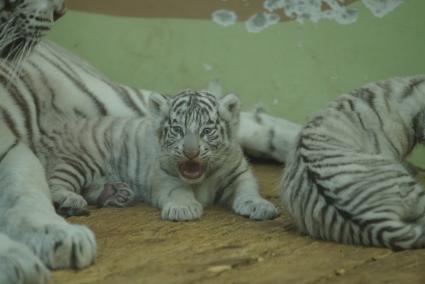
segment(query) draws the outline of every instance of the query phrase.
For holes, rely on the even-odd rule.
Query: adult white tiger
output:
[[[312,118],[303,128],[299,136],[294,150],[288,159],[283,179],[281,196],[285,206],[293,217],[301,231],[317,238],[352,244],[383,246],[396,249],[425,247],[425,192],[405,168],[402,162],[416,144],[425,141],[425,75],[416,77],[396,78],[369,84],[350,93],[340,96]]]
[[[0,283],[41,283],[46,281],[48,274],[44,264],[50,268],[71,267],[81,268],[90,264],[94,261],[96,247],[93,235],[87,228],[70,225],[54,213],[45,178],[45,171],[37,158],[37,146],[49,128],[45,118],[49,115],[66,117],[89,118],[109,115],[120,116],[142,116],[147,115],[146,99],[150,92],[139,90],[112,82],[85,63],[62,49],[48,42],[41,42],[34,49],[30,57],[22,63],[17,77],[12,77],[17,64],[11,64],[9,60],[1,60],[0,65],[0,161],[0,185],[2,192],[0,199],[0,230],[7,235],[1,235],[0,256],[4,265],[0,266]],[[51,24],[55,13],[62,14],[63,8],[63,1],[39,0],[18,1],[0,1],[2,9],[2,57],[7,59],[20,58],[23,49],[20,42],[31,42],[25,46],[33,48],[48,27],[47,23]],[[285,139],[284,132],[263,127],[262,123],[269,117],[263,114],[243,114],[241,123],[260,133],[264,133],[258,148],[250,142],[246,148],[259,154],[268,154],[269,147],[279,143],[272,143],[277,139]],[[30,19],[31,26],[17,26],[17,15]],[[15,30],[16,38],[5,39],[6,32]],[[282,157],[278,150],[272,149],[272,157]],[[254,132],[240,135],[242,142]],[[37,17],[41,14],[49,17],[49,22],[43,17]],[[40,29],[34,28],[39,24],[44,28]],[[19,50],[13,48],[21,46]],[[24,242],[28,248],[22,246]]]
[[[17,110],[22,111],[26,110],[28,106],[25,102],[26,97],[5,88],[9,84],[8,79],[10,75],[16,71],[16,64],[1,59],[1,74],[0,101],[2,101],[0,127],[0,233],[0,283],[47,283],[49,274],[46,267],[53,268],[71,267],[80,268],[87,266],[94,261],[96,250],[94,235],[85,227],[68,224],[64,219],[56,215],[50,199],[48,186],[44,177],[45,173],[39,161],[29,147],[14,132],[9,123],[9,113]],[[16,1],[0,1],[0,57],[8,59],[18,59],[39,40],[52,22],[55,16],[63,13],[63,2],[58,0]],[[11,109],[6,110],[3,106],[11,103],[18,104]],[[10,92],[14,97],[11,101]]]

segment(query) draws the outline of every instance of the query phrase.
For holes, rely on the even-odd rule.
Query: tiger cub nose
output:
[[[184,138],[183,150],[183,154],[189,159],[193,159],[199,156],[200,154],[199,143],[198,139],[194,133],[192,131],[188,130]]]
[[[199,156],[200,152],[198,148],[197,150],[193,149],[189,150],[185,149],[183,152],[186,157],[190,159],[194,159]]]

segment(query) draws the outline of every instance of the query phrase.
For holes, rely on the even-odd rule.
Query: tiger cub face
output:
[[[64,0],[0,0],[0,58],[14,60],[25,55],[45,36],[46,32],[50,30],[52,23],[65,13],[65,7]]]
[[[154,105],[153,109],[159,116],[160,125],[157,132],[161,149],[160,158],[160,167],[173,176],[177,176],[184,181],[190,184],[201,183],[206,176],[223,166],[220,162],[227,153],[233,150],[234,145],[238,145],[236,135],[239,117],[239,99],[234,95],[228,95],[220,99],[206,92],[199,92],[187,90],[169,98],[158,95],[154,95],[151,100]]]

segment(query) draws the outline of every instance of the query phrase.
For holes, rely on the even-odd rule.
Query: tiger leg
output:
[[[50,186],[52,196],[52,200],[56,211],[58,214],[64,217],[79,216],[89,216],[90,214],[87,202],[82,196],[67,189],[56,186]]]
[[[80,193],[87,179],[87,176],[82,176],[76,168],[72,164],[64,163],[58,163],[52,172],[48,177],[48,181],[53,203],[58,214],[65,217],[76,216],[88,216],[89,214],[88,206],[87,202]]]
[[[199,219],[201,218],[203,211],[203,206],[200,202],[196,200],[193,190],[189,187],[183,184],[178,178],[172,179],[168,176],[159,174],[154,181],[154,185],[152,186],[150,196],[147,198],[150,203],[160,208],[161,210],[161,218],[165,220],[176,221],[189,221]]]
[[[224,193],[220,201],[228,203],[236,214],[248,217],[254,220],[261,220],[272,219],[278,216],[278,210],[272,203],[262,197],[259,193],[259,188],[255,178],[250,170],[248,170],[238,177],[234,182],[234,187],[233,192],[230,190],[227,197]]]
[[[289,152],[301,129],[301,125],[282,119],[273,117],[264,113],[260,108],[252,112],[241,112],[240,117],[240,124],[238,136],[240,144],[245,152],[252,157],[266,158],[275,160],[279,162],[285,162]]]
[[[281,198],[285,207],[293,218],[302,232],[317,238],[349,244],[385,247],[395,249],[404,249],[425,247],[425,192],[422,188],[398,161],[389,160],[380,156],[375,156],[368,154],[349,153],[347,158],[352,164],[336,163],[333,172],[331,164],[327,163],[327,167],[313,167],[307,168],[301,159],[295,159],[285,170],[281,186]],[[315,175],[326,178],[312,179],[311,168],[318,170]],[[349,167],[354,170],[350,173]],[[345,156],[340,160],[345,161]]]
[[[378,246],[382,246],[394,249],[402,249],[421,248],[425,247],[425,191],[400,163],[388,161],[386,165],[374,166],[371,157],[368,166],[373,176],[365,174],[364,178],[359,178],[358,193],[347,202],[347,206],[353,216],[352,227],[356,227],[353,234],[347,234],[342,238],[343,242]],[[338,229],[329,227],[327,231],[327,236],[332,236],[333,231],[338,231]],[[344,227],[344,223],[339,225]]]
[[[135,192],[130,187],[127,183],[118,181],[107,181],[107,179],[103,177],[95,177],[91,184],[84,191],[83,196],[88,203],[92,205],[96,205],[99,207],[121,207],[121,208],[130,206],[134,202],[135,198]]]
[[[15,241],[26,244],[33,252],[50,269],[63,268],[82,268],[94,263],[96,252],[96,243],[93,233],[85,226],[68,224],[64,219],[56,214],[51,201],[43,167],[37,158],[27,146],[15,140],[7,128],[0,125],[0,164],[0,186],[2,193],[0,197],[0,231]],[[6,258],[13,257],[24,257],[25,251],[17,255],[10,255],[6,254]],[[6,275],[5,267],[0,266],[0,275]],[[26,261],[22,258],[22,262],[31,261],[33,255],[29,254]],[[27,274],[23,268],[19,273]]]
[[[99,207],[127,207],[135,200],[135,195],[134,191],[130,188],[128,184],[123,182],[104,182],[103,189],[97,198],[96,202]]]

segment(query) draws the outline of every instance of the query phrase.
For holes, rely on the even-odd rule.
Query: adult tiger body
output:
[[[76,225],[70,225],[61,217],[56,214],[51,202],[49,190],[45,177],[44,169],[27,142],[37,140],[37,134],[27,136],[22,140],[23,130],[17,128],[21,121],[31,127],[30,119],[34,118],[30,109],[35,106],[34,102],[29,105],[26,101],[28,97],[19,93],[12,82],[18,72],[22,60],[42,38],[45,33],[50,27],[56,17],[63,14],[65,4],[60,0],[2,0],[0,4],[0,43],[1,79],[0,98],[2,104],[0,124],[0,240],[0,283],[48,283],[49,269],[69,267],[78,268],[85,267],[93,263],[96,255],[96,245],[93,233],[87,227]],[[12,112],[18,110],[24,117],[16,120],[17,114],[12,118]],[[33,130],[29,127],[29,133],[33,134]]]
[[[402,163],[416,144],[424,141],[425,127],[425,76],[413,76],[413,77],[395,78],[366,85],[350,93],[340,96],[312,118],[303,128],[288,159],[282,182],[281,196],[285,206],[293,217],[301,231],[314,237],[343,243],[382,246],[397,249],[425,247],[425,191],[415,180]]]

